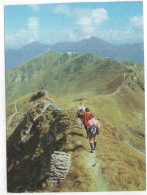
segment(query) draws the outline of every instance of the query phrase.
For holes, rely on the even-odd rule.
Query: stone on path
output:
[[[54,151],[54,152],[51,156],[51,171],[49,175],[49,178],[55,185],[60,183],[64,181],[66,178],[67,174],[68,174],[71,163],[71,158],[70,154],[63,152],[58,151]]]

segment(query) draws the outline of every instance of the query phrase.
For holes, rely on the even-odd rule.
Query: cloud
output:
[[[38,28],[39,26],[37,18],[33,17],[31,17],[31,19],[30,17],[27,25],[28,26],[28,30],[29,30],[31,34],[33,39],[36,40],[38,40]]]
[[[39,5],[33,4],[32,5],[28,5],[28,8],[29,6],[32,10],[33,8],[33,11],[37,11],[35,12],[39,11]]]
[[[74,10],[74,14],[76,21],[75,20],[76,29],[78,32],[74,35],[74,32],[70,33],[70,37],[76,37],[76,35],[77,33],[77,36],[81,36],[80,35],[85,38],[90,38],[88,37],[94,36],[94,35],[99,27],[100,27],[102,23],[109,19],[108,17],[107,10],[106,10],[102,8],[98,9],[91,9],[93,10],[87,9],[76,9]]]
[[[32,17],[28,19],[27,27],[26,29],[22,29],[18,31],[18,32],[13,35],[6,34],[5,37],[5,41],[6,47],[17,47],[22,45],[27,44],[34,41],[38,41],[39,37],[38,39],[38,32],[39,24],[37,19],[38,18]]]
[[[134,16],[135,17],[131,17],[128,22],[129,25],[127,29],[122,31],[123,30],[118,30],[110,29],[109,31],[97,32],[97,36],[107,41],[115,43],[126,43],[143,42],[143,18],[141,15],[140,17]]]
[[[64,4],[60,5],[56,5],[53,9],[53,12],[57,14],[61,14],[59,13],[64,14],[66,15],[69,16],[71,15],[71,11],[69,6]]]
[[[104,31],[102,32],[97,34],[99,37],[100,38],[109,42],[117,43],[121,43],[130,42],[130,40],[133,38],[134,39],[132,36],[132,34],[130,30],[123,31],[117,30],[112,30],[112,29],[108,31]]]
[[[86,38],[90,38],[91,36],[95,36],[100,38],[111,43],[122,44],[127,43],[142,42],[143,40],[143,16],[139,17],[135,16],[130,18],[128,22],[128,26],[129,27],[124,30],[114,29],[105,30],[103,23],[109,19],[108,15],[107,10],[106,10],[102,8],[100,9],[91,9],[93,10],[85,9],[80,9],[74,10],[75,12],[76,22],[75,20],[76,27],[73,31],[69,33],[69,38],[74,41],[78,41],[83,39]]]
[[[142,32],[143,30],[143,17],[141,16],[139,17],[135,16],[131,18],[130,19],[130,23],[134,31],[138,32]]]
[[[72,20],[74,20],[72,32],[69,32],[69,38],[73,41],[80,40],[80,38],[88,38],[94,35],[96,31],[101,25],[104,22],[109,19],[108,17],[107,10],[103,8],[92,9],[86,8],[79,8],[71,9],[69,5],[61,4],[63,5],[58,5],[53,8],[53,12],[57,14],[63,14],[69,17],[72,17]]]
[[[96,36],[102,39],[111,43],[121,44],[139,42],[143,42],[143,34],[141,33],[137,33],[130,28],[131,29],[125,30],[124,31],[111,29],[109,31],[105,31],[97,32],[98,33],[94,36]]]

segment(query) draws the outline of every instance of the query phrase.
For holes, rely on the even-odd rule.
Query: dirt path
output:
[[[105,180],[104,179],[101,169],[101,165],[98,161],[98,157],[96,153],[96,151],[93,152],[95,153],[90,153],[89,151],[88,155],[84,158],[86,158],[86,161],[87,165],[93,174],[96,180],[95,185],[94,183],[95,189],[95,191],[100,192],[108,191],[108,188]]]
[[[108,188],[106,182],[102,173],[101,166],[101,165],[98,161],[98,157],[96,149],[93,153],[90,153],[90,147],[88,153],[85,157],[85,160],[87,164],[88,167],[93,174],[95,178],[96,182],[94,184],[96,193],[97,192],[104,192],[108,191]],[[80,128],[81,128],[81,123],[79,119],[77,119],[77,122]],[[88,142],[87,146],[87,148],[89,143],[87,139],[87,144]]]
[[[119,93],[121,88],[123,85],[126,79],[126,73],[124,73],[124,79],[120,85],[115,92],[114,92],[107,96],[113,96]]]
[[[145,152],[139,150],[134,147],[130,144],[129,145],[129,141],[125,140],[124,143],[129,146],[132,150],[136,151],[136,152],[145,156],[146,155]]]

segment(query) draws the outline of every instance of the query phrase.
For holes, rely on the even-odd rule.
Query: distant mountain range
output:
[[[33,42],[29,44],[28,44],[20,49],[6,49],[5,54],[5,67],[6,71],[8,71],[12,69],[18,65],[44,52],[47,51],[49,46],[47,45],[42,44],[38,42]]]
[[[83,41],[75,42],[59,42],[51,46],[49,45],[42,44],[38,42],[33,42],[25,46],[20,49],[6,49],[5,55],[5,59],[6,71],[8,71],[12,69],[18,65],[42,53],[49,50],[55,51],[63,53],[68,52],[74,52],[78,54],[86,53],[90,53],[103,57],[111,57],[121,61],[136,61],[142,63],[144,63],[144,44],[142,43],[131,44],[127,44],[119,46],[114,45],[95,37],[90,37],[92,38],[81,40]]]

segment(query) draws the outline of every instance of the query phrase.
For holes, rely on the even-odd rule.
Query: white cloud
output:
[[[32,35],[32,37],[34,40],[38,40],[38,28],[39,26],[37,18],[33,17],[29,18],[28,24],[26,25],[28,25],[28,29]]]
[[[97,26],[101,25],[102,22],[106,20],[108,20],[108,18],[107,11],[105,9],[101,8],[102,9],[96,9],[92,10],[91,15],[91,19],[94,25],[95,24]]]
[[[33,5],[28,5],[28,8],[29,6],[32,10],[33,8],[33,11],[39,11],[39,5],[35,4],[31,4]]]
[[[38,29],[38,22],[37,18],[33,17],[31,17],[30,19],[29,17],[28,23],[29,24],[27,24],[29,29],[33,31],[39,30]]]
[[[135,16],[133,17],[128,21],[129,25],[127,29],[125,30],[113,29],[105,30],[101,28],[103,23],[109,19],[108,15],[106,10],[102,8],[103,9],[95,9],[91,10],[87,9],[79,9],[75,10],[75,14],[76,20],[75,25],[76,23],[76,29],[75,27],[74,31],[69,33],[69,38],[74,41],[82,40],[82,39],[86,38],[90,38],[91,36],[95,36],[112,43],[122,44],[127,43],[142,42],[143,40],[143,16],[139,17]]]
[[[53,12],[57,14],[61,13],[66,15],[69,16],[71,15],[70,7],[67,5],[63,4],[61,5],[56,5],[53,10]]]
[[[138,33],[134,32],[131,28],[128,30],[123,30],[125,31],[117,30],[112,30],[112,29],[108,31],[98,32],[97,32],[95,36],[96,36],[102,39],[111,43],[122,44],[127,43],[142,42],[143,40],[143,35],[142,33]]]
[[[77,34],[77,36],[81,35],[84,38],[88,38],[95,35],[95,34],[97,30],[101,25],[101,24],[107,20],[108,20],[108,15],[106,10],[102,8],[100,9],[91,9],[93,10],[85,9],[78,9],[74,10],[74,15],[76,19],[75,23],[78,33],[77,33],[74,35],[74,32],[70,34],[70,37],[76,37],[76,35]]]
[[[131,18],[130,19],[130,23],[134,31],[138,32],[142,32],[143,30],[143,17],[141,16],[139,17],[135,16]]]
[[[131,31],[127,30],[127,31],[111,30],[107,31],[104,31],[100,33],[98,33],[98,35],[100,38],[109,42],[122,43],[130,41],[131,37],[132,39],[132,35]]]
[[[108,11],[103,8],[98,9],[80,8],[71,9],[70,6],[63,4],[62,5],[58,5],[53,8],[53,12],[57,14],[61,14],[61,13],[68,16],[68,17],[72,17],[75,21],[73,27],[73,31],[71,32],[69,32],[69,38],[73,41],[79,40],[81,36],[81,38],[88,38],[94,35],[97,30],[101,25],[101,24],[107,20],[108,20],[108,16],[107,12]]]
[[[120,31],[122,30],[115,30],[110,29],[109,31],[97,32],[96,36],[109,42],[118,43],[126,43],[143,42],[143,18],[141,15],[140,17],[134,16],[135,17],[131,17],[129,21],[129,26],[126,30]]]
[[[12,35],[6,34],[5,37],[5,41],[6,47],[16,47],[27,44],[31,42],[36,41],[39,39],[38,36],[38,30],[39,24],[37,19],[38,18],[32,17],[28,19],[27,27],[28,28],[19,30],[16,34]]]

